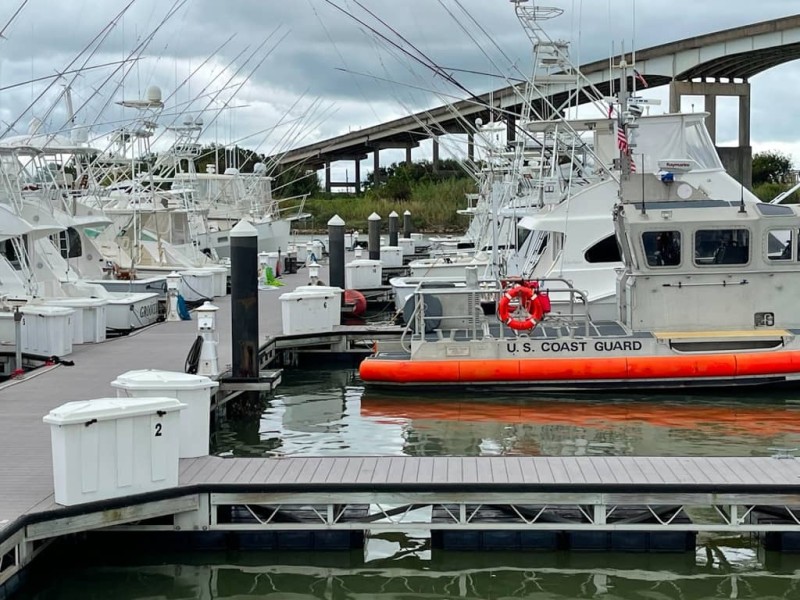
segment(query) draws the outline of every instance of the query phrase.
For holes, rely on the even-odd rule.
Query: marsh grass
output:
[[[400,216],[400,225],[402,229],[402,217],[405,210],[411,211],[414,230],[421,232],[454,233],[464,232],[469,222],[468,217],[457,214],[457,210],[466,208],[465,194],[475,192],[475,185],[472,180],[461,178],[435,182],[423,181],[412,184],[410,199],[401,201],[382,196],[382,188],[369,190],[361,197],[339,194],[309,198],[306,202],[305,211],[311,214],[312,218],[296,224],[294,230],[322,231],[326,229],[328,220],[337,213],[345,222],[348,229],[358,229],[366,232],[369,216],[374,212],[382,217],[382,231],[388,231],[388,215],[395,210]]]

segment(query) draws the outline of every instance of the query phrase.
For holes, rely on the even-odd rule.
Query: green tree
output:
[[[282,171],[278,175],[272,185],[274,191],[276,196],[285,198],[306,195],[314,195],[320,192],[320,184],[316,172],[312,170],[304,170],[298,167],[294,167]]]
[[[790,156],[779,151],[765,151],[754,155],[752,163],[752,182],[754,187],[766,183],[780,184],[789,182],[792,165],[792,160]]]

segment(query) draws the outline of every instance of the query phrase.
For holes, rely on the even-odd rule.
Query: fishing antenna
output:
[[[745,204],[744,201],[744,186],[743,184],[744,183],[740,184],[740,201],[738,213],[742,214],[746,214]]]
[[[640,175],[642,183],[642,195],[641,212],[642,216],[647,214],[646,210],[645,175],[643,171],[641,175]],[[642,170],[644,170],[644,154],[641,155],[642,159]]]

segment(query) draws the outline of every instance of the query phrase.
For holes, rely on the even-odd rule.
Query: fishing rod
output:
[[[101,29],[89,43],[85,45],[81,51],[68,64],[65,70],[70,70],[83,54],[98,41],[106,38],[134,3],[137,0],[129,0],[127,4],[120,10],[112,20]],[[53,86],[57,80],[54,80],[34,99],[16,119],[9,124],[0,136],[0,138],[4,137],[10,133],[25,114],[35,106]]]
[[[15,12],[13,13],[4,26],[2,30],[0,30],[0,39],[6,39],[4,34],[8,29],[12,23],[25,7],[29,0],[23,0]]]

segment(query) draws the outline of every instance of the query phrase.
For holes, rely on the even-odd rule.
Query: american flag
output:
[[[624,125],[622,123],[618,123],[617,128],[617,139],[618,149],[623,153],[627,154],[630,150],[627,136]]]
[[[645,88],[648,88],[649,86],[646,80],[642,74],[635,69],[633,71],[635,79]]]

